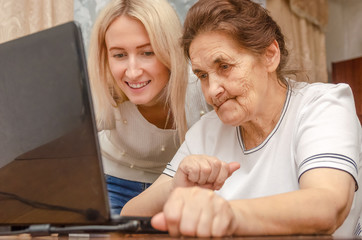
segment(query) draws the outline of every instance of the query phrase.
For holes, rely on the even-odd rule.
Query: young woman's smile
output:
[[[126,82],[129,86],[130,88],[135,89],[139,89],[143,88],[148,85],[151,81],[150,79],[149,81],[141,82],[136,83]]]

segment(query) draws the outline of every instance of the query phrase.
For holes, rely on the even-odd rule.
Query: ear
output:
[[[276,40],[274,40],[266,50],[264,54],[264,55],[266,62],[266,66],[269,73],[276,71],[277,68],[280,62],[280,51],[279,46]]]

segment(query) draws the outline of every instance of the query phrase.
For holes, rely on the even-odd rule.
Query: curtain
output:
[[[0,0],[0,43],[10,40],[32,33],[69,21],[73,20],[73,0]]]
[[[289,58],[288,69],[299,70],[305,70],[310,82],[328,82],[327,63],[326,56],[325,30],[328,20],[328,11],[327,0],[315,0],[311,1],[299,0],[267,0],[266,6],[274,20],[276,21],[281,28],[284,34],[287,47],[289,51]]]

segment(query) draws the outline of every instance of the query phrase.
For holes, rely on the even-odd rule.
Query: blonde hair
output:
[[[103,10],[98,17],[93,27],[90,43],[88,59],[88,68],[98,130],[109,129],[115,127],[114,109],[123,102],[128,100],[126,96],[117,85],[110,71],[107,56],[105,37],[106,32],[111,23],[117,18],[124,15],[138,19],[144,26],[149,36],[151,44],[156,56],[170,71],[170,76],[169,81],[165,88],[166,92],[166,100],[165,105],[169,105],[174,118],[174,127],[177,129],[180,141],[182,142],[187,129],[185,111],[185,99],[188,73],[187,66],[187,62],[179,42],[182,35],[182,26],[176,12],[166,0],[112,0]]]

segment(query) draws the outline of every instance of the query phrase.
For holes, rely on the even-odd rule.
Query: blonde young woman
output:
[[[94,103],[101,150],[111,208],[113,214],[119,214],[124,204],[149,186],[162,172],[166,165],[172,158],[179,146],[183,141],[187,126],[185,108],[185,98],[188,80],[187,62],[183,54],[179,41],[182,34],[182,26],[175,11],[166,0],[113,0],[101,12],[94,26],[90,44],[88,66]],[[187,119],[197,120],[200,111],[207,111],[207,105],[200,102],[196,102],[187,109],[197,115],[188,114]],[[203,98],[195,96],[197,101]],[[189,88],[194,93],[198,93],[193,89]]]

